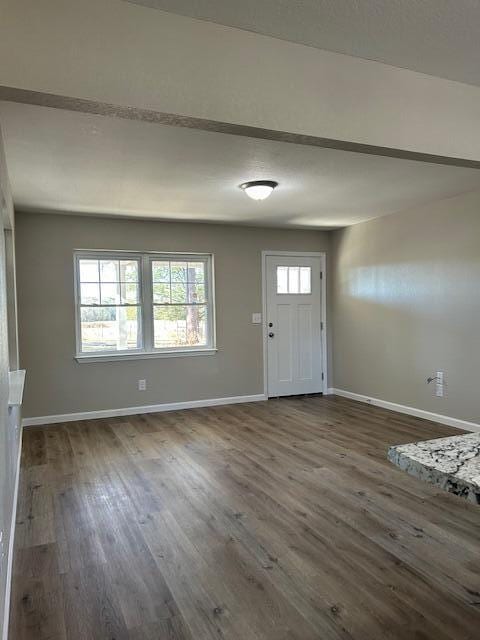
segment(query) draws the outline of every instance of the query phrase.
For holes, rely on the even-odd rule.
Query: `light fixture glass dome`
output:
[[[240,188],[244,190],[247,195],[251,198],[255,200],[263,200],[267,198],[273,191],[278,185],[278,183],[274,181],[264,180],[260,180],[258,181],[251,181],[241,184]]]

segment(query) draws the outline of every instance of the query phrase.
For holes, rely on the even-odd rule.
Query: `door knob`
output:
[[[273,332],[269,332],[268,336],[271,338],[275,337],[274,336],[274,333]]]
[[[271,329],[273,327],[273,323],[271,322],[269,322],[268,325]]]

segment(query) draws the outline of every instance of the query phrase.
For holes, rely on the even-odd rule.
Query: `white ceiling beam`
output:
[[[0,85],[13,87],[222,122],[421,153],[480,161],[480,88],[339,54],[328,52],[235,29],[113,0],[4,0],[0,32]]]

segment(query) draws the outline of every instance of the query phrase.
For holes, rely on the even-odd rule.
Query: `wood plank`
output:
[[[480,509],[403,473],[385,459],[389,445],[460,433],[448,427],[337,397],[303,397],[255,403],[69,423],[24,431],[13,584],[10,637],[15,640],[350,640],[477,640],[480,626]]]

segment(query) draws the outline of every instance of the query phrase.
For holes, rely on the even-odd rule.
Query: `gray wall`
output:
[[[263,390],[261,327],[251,324],[251,312],[261,311],[261,249],[327,251],[330,242],[328,281],[329,339],[329,386],[466,420],[480,422],[479,384],[475,367],[480,360],[480,193],[473,193],[438,202],[413,211],[393,215],[333,232],[322,232],[147,221],[20,213],[16,219],[21,366],[29,371],[23,413],[28,417],[259,393]],[[215,254],[218,352],[216,356],[79,364],[73,359],[75,347],[72,252],[76,248],[91,248],[211,252]],[[446,375],[446,397],[436,399],[433,386],[427,386],[424,379],[439,369]],[[137,379],[147,378],[148,391],[137,392]]]
[[[334,232],[332,238],[331,302],[333,306],[333,387],[470,421],[480,422],[480,386],[478,368],[480,361],[480,193],[476,192],[434,203],[410,212],[389,216]],[[445,372],[447,386],[445,398],[435,398],[433,385],[427,386],[424,379],[438,370]]]
[[[268,249],[299,251],[325,251],[328,246],[329,234],[324,232],[114,219],[90,217],[20,213],[16,215],[18,307],[19,311],[20,363],[28,372],[23,411],[24,417],[39,416],[183,401],[263,393],[262,344],[261,325],[251,325],[251,312],[261,311],[261,250]],[[215,260],[218,354],[209,356],[80,364],[74,360],[75,347],[72,251],[76,248],[213,252]],[[138,392],[136,382],[141,378],[147,379],[147,392]]]

